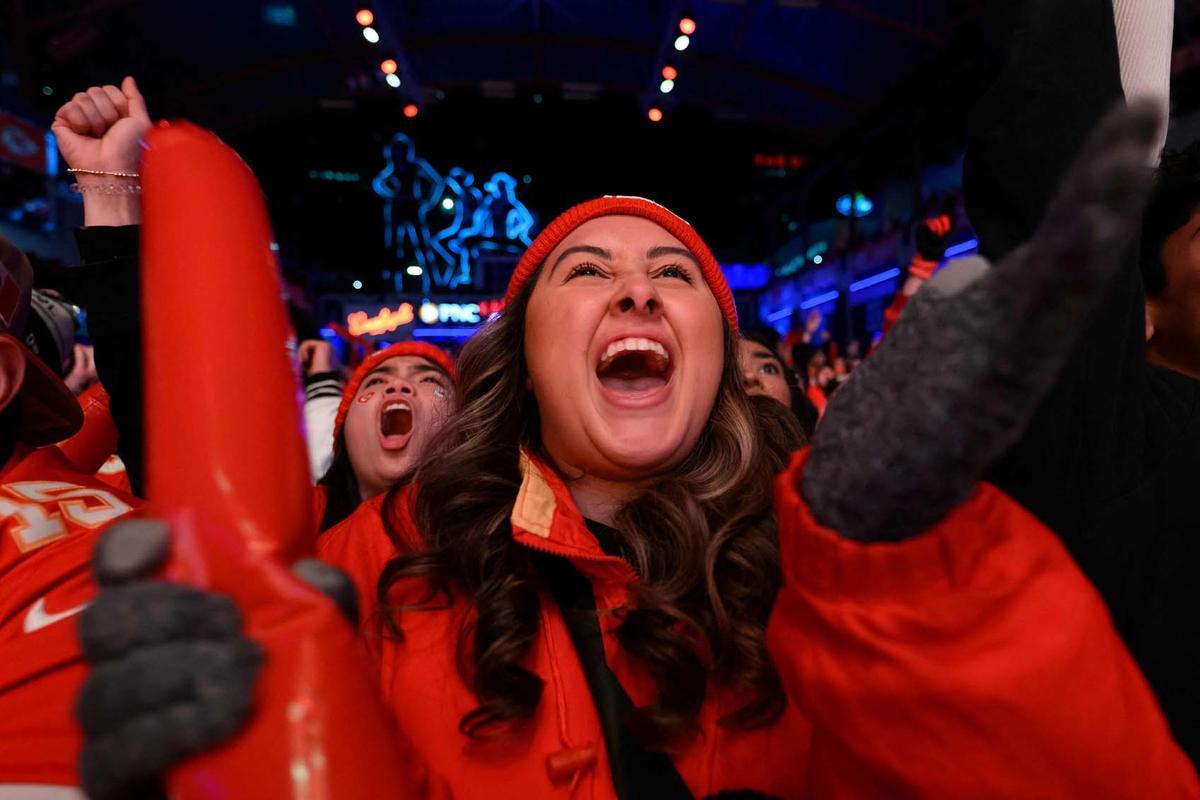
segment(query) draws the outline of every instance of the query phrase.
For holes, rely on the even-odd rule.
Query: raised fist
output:
[[[311,340],[303,340],[299,345],[297,352],[297,356],[306,376],[333,371],[333,351],[330,344],[322,340]]]
[[[71,168],[109,172],[137,172],[140,159],[141,141],[152,125],[143,98],[133,78],[126,76],[120,88],[111,85],[90,87],[87,91],[78,93],[58,110],[51,127],[66,162]],[[79,175],[80,182],[97,181],[95,176]],[[99,177],[99,181],[112,182],[111,178]]]

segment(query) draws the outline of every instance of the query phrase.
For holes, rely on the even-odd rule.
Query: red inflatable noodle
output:
[[[148,498],[163,507],[202,505],[217,521],[240,531],[255,551],[276,555],[287,563],[311,551],[308,469],[300,429],[301,396],[288,350],[290,334],[266,210],[258,184],[246,164],[214,135],[186,123],[156,128],[148,138],[143,167],[143,322],[146,332],[145,373]]]
[[[364,666],[356,636],[330,601],[292,576],[286,565],[311,549],[310,498],[295,371],[288,347],[290,338],[267,214],[258,184],[246,164],[212,134],[184,122],[154,129],[143,164],[143,305],[148,497],[154,514],[170,521],[173,533],[172,557],[166,577],[232,595],[244,615],[247,634],[264,646],[268,659],[257,684],[251,723],[229,743],[180,765],[169,777],[171,796],[184,800],[261,797],[276,800],[346,800],[427,794],[422,770],[406,755]]]

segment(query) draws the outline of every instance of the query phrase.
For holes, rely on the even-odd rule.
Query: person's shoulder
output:
[[[1157,412],[1164,417],[1176,421],[1182,426],[1189,424],[1200,412],[1200,380],[1172,369],[1155,365],[1147,362],[1146,367],[1148,375],[1148,392],[1153,395]]]
[[[1193,464],[1197,462],[1197,444],[1200,440],[1200,381],[1177,371],[1147,363],[1146,400],[1143,407],[1145,447],[1152,471],[1161,475],[1163,466],[1170,464],[1177,471],[1182,463]]]
[[[142,505],[144,501],[93,474],[87,474],[80,471],[53,445],[18,454],[0,471],[0,484],[7,486],[6,493],[10,495],[24,495],[33,492],[43,502],[57,502],[53,495],[64,494],[64,499],[81,499],[92,495],[104,498],[113,498],[109,502],[135,507]],[[20,484],[21,489],[13,489],[10,485]]]
[[[382,519],[382,508],[384,495],[363,501],[350,515],[323,533],[318,540],[318,552],[323,558],[326,552],[344,550],[349,542],[387,538]]]
[[[366,563],[381,565],[402,549],[409,550],[419,548],[421,539],[412,520],[411,508],[413,492],[407,487],[394,494],[385,493],[364,501],[345,519],[321,535],[318,540],[318,556],[324,561],[346,569]]]

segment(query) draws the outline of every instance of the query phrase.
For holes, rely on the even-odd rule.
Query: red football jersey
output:
[[[99,534],[110,522],[132,511],[141,501],[73,468],[55,448],[44,448],[12,458],[0,476],[0,794],[8,784],[77,785],[76,762],[82,738],[72,709],[86,671],[76,634],[77,615],[97,593],[89,571],[89,557]]]
[[[118,455],[112,454],[96,472],[97,479],[125,493],[131,493],[131,486],[127,471],[124,463]]]

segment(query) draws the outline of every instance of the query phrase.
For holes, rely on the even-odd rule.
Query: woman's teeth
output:
[[[610,343],[601,359],[602,364],[611,360],[623,353],[635,351],[648,351],[656,354],[669,363],[670,358],[666,349],[660,343],[644,338],[630,337]]]
[[[610,344],[595,372],[601,384],[610,391],[628,395],[644,394],[663,387],[669,382],[671,367],[670,358],[665,348],[656,341],[638,337],[628,337]]]

